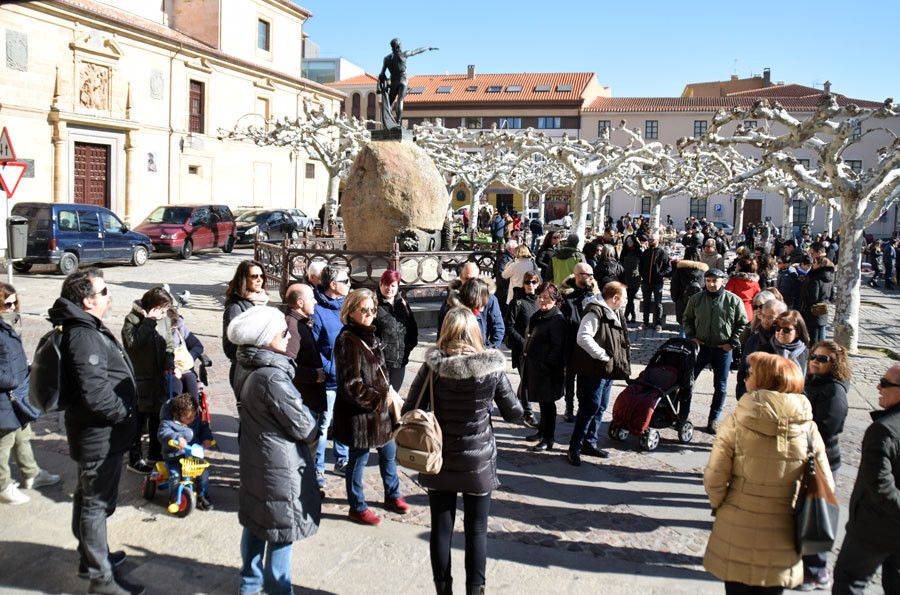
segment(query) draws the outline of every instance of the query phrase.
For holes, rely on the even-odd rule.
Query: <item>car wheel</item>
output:
[[[180,258],[184,259],[188,259],[192,256],[193,252],[192,241],[190,240],[185,240],[180,254]]]
[[[235,244],[235,237],[227,237],[225,244],[222,249],[224,253],[230,253],[234,250]]]
[[[77,255],[70,253],[64,253],[61,258],[58,265],[59,272],[64,275],[68,275],[74,272],[78,268],[79,262]]]
[[[135,266],[143,266],[147,262],[149,255],[148,249],[144,246],[140,245],[134,248],[131,262]]]
[[[14,262],[12,265],[14,270],[21,273],[25,273],[29,271],[32,267],[32,263],[22,262]]]

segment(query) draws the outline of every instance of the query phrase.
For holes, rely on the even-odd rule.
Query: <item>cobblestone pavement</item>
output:
[[[721,588],[702,569],[702,558],[712,519],[702,485],[702,474],[713,436],[697,431],[691,444],[679,444],[673,430],[663,430],[660,448],[650,453],[640,451],[636,437],[611,445],[603,434],[611,458],[600,460],[587,457],[578,469],[567,464],[564,457],[572,425],[558,416],[557,450],[539,454],[528,452],[524,436],[532,431],[494,418],[501,488],[494,493],[489,530],[491,539],[534,547],[526,557],[533,556],[535,565],[552,551],[571,554],[553,560],[571,560],[571,572],[636,563],[640,574],[700,581],[700,591],[718,592]],[[108,324],[117,334],[131,302],[159,281],[168,281],[175,291],[189,289],[194,297],[184,312],[190,329],[202,340],[215,364],[210,371],[213,426],[222,449],[210,455],[213,466],[211,495],[221,510],[236,511],[238,476],[235,403],[227,383],[227,364],[221,350],[220,335],[224,287],[238,261],[249,256],[245,250],[231,255],[209,254],[187,261],[154,258],[145,268],[113,267],[106,270],[116,305]],[[856,473],[862,435],[870,420],[868,414],[878,404],[874,383],[893,362],[878,350],[866,349],[852,359],[854,375],[850,413],[841,439],[843,465],[838,480],[838,497],[846,505]],[[900,294],[863,288],[862,343],[876,347],[898,349]],[[14,280],[25,306],[23,337],[30,352],[47,327],[42,317],[58,292],[61,277],[49,273],[19,276]],[[429,524],[427,498],[413,474],[401,473],[402,489],[413,509],[403,516],[381,510],[382,490],[376,455],[371,456],[366,476],[366,491],[372,507],[389,520],[426,531]],[[68,453],[60,415],[50,415],[35,423],[35,447],[39,459],[52,452],[61,461]],[[135,477],[126,473],[120,507],[129,509],[132,523],[166,518],[161,504],[144,502],[137,494]],[[662,333],[632,329],[634,376],[664,340],[677,335],[678,329],[670,324]],[[345,523],[347,509],[343,479],[328,472],[324,523]],[[704,425],[712,394],[712,373],[705,370],[696,383],[691,417],[696,426]],[[408,386],[428,347],[434,341],[434,329],[423,329],[405,378]],[[625,383],[615,382],[613,401]],[[0,527],[10,513],[0,508]],[[727,399],[726,413],[733,409],[734,398]],[[733,395],[734,374],[729,378],[729,395]],[[510,369],[511,380],[517,385],[518,376]],[[611,418],[612,403],[604,421]],[[10,538],[0,529],[4,541]]]

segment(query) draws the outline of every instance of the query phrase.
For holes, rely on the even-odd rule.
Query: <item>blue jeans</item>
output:
[[[358,449],[350,448],[348,464],[345,481],[348,501],[352,512],[363,512],[368,508],[364,495],[363,476],[369,457],[370,449]],[[396,453],[396,445],[392,439],[383,446],[376,449],[379,454],[379,466],[384,488],[385,498],[395,499],[400,497],[400,482],[397,474]]]
[[[293,590],[291,579],[291,563],[292,543],[270,543],[258,538],[248,529],[244,527],[241,543],[242,564],[240,574],[240,595],[247,595],[264,592],[271,595],[292,594]]]
[[[716,346],[701,345],[694,369],[694,380],[707,365],[711,365],[714,376],[714,392],[708,420],[709,425],[719,420],[724,405],[728,375],[731,365],[732,351],[727,352]],[[688,419],[689,409],[684,412],[684,420]]]
[[[327,403],[326,410],[317,416],[319,429],[319,438],[316,451],[316,466],[317,476],[324,477],[325,467],[325,458],[327,443],[327,434],[332,422],[333,413],[336,396],[336,390],[326,389],[326,396]],[[333,439],[336,462],[348,461],[348,447]]]
[[[536,254],[540,246],[542,238],[543,238],[543,234],[537,235],[532,233],[531,245],[530,249],[532,254]]]
[[[810,333],[811,337],[811,344],[817,343],[826,339],[826,329],[825,325],[820,327],[813,327],[809,328]]]
[[[598,439],[602,421],[602,417],[609,403],[612,384],[612,380],[587,376],[579,374],[577,387],[578,409],[570,442],[570,450],[580,454],[584,442],[596,448],[598,447]]]

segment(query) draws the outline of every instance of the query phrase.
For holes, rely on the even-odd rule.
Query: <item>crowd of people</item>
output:
[[[681,334],[699,345],[694,376],[711,366],[714,392],[706,430],[716,436],[703,479],[715,517],[703,564],[731,593],[778,592],[785,588],[859,593],[879,565],[887,592],[899,589],[900,560],[894,539],[882,537],[898,523],[900,366],[893,366],[879,384],[882,408],[865,437],[859,478],[854,490],[848,536],[831,577],[826,554],[800,557],[792,540],[793,502],[810,445],[832,487],[841,462],[839,441],[848,409],[850,371],[846,349],[824,337],[834,269],[827,242],[811,241],[804,253],[789,239],[775,255],[749,241],[729,270],[723,257],[730,248],[717,229],[687,221],[684,258],[674,262],[659,233],[642,221],[623,221],[583,245],[576,234],[547,233],[535,253],[517,236],[504,237],[506,254],[490,280],[473,261],[462,266],[440,309],[436,344],[427,350],[401,406],[404,413],[423,403],[433,412],[445,438],[441,471],[421,477],[431,512],[430,553],[436,592],[452,593],[450,554],[457,499],[462,494],[466,557],[466,593],[483,593],[486,585],[487,527],[492,491],[499,486],[492,413],[536,431],[524,438],[536,454],[556,449],[558,401],[564,400],[563,423],[574,423],[565,454],[569,465],[582,466],[584,456],[605,459],[600,425],[612,398],[613,381],[632,378],[631,339],[640,289],[644,329],[662,330],[664,280],[668,279]],[[347,269],[314,262],[302,283],[288,285],[281,309],[269,305],[269,280],[261,263],[245,259],[226,288],[222,340],[239,414],[241,593],[290,593],[292,543],[315,534],[320,524],[329,436],[333,452],[332,473],[343,476],[348,520],[372,527],[382,521],[366,499],[363,479],[370,453],[377,452],[384,493],[381,508],[402,515],[410,510],[401,491],[393,433],[399,421],[391,403],[401,388],[419,332],[396,271],[386,270],[374,288],[351,288]],[[174,453],[192,443],[212,446],[212,433],[198,415],[198,383],[193,362],[204,352],[166,287],[153,287],[131,306],[119,340],[103,323],[112,299],[101,270],[86,268],[67,277],[49,316],[61,329],[67,439],[78,469],[71,528],[79,543],[80,569],[94,594],[143,592],[116,573],[126,554],[108,551],[105,519],[114,512],[125,452],[129,470],[145,474],[160,460],[175,474]],[[9,457],[14,451],[25,490],[57,483],[60,477],[38,468],[29,445],[31,420],[16,405],[28,392],[27,360],[17,331],[19,299],[13,287],[0,284],[0,393],[0,501],[15,505],[28,500],[10,476]],[[737,370],[737,411],[724,417],[728,375]],[[198,507],[212,510],[207,475],[198,482]],[[515,391],[506,374],[506,344],[521,380]]]

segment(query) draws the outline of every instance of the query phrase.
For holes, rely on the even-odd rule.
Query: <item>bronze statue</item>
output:
[[[404,52],[401,48],[401,43],[399,39],[395,38],[390,41],[392,52],[384,58],[383,67],[378,78],[378,91],[382,96],[382,121],[384,129],[389,130],[400,128],[403,108],[403,102],[407,91],[406,58],[429,51],[439,49],[434,47],[421,47],[414,50]],[[396,111],[391,110],[396,100]],[[386,73],[390,73],[390,79],[387,78]]]

